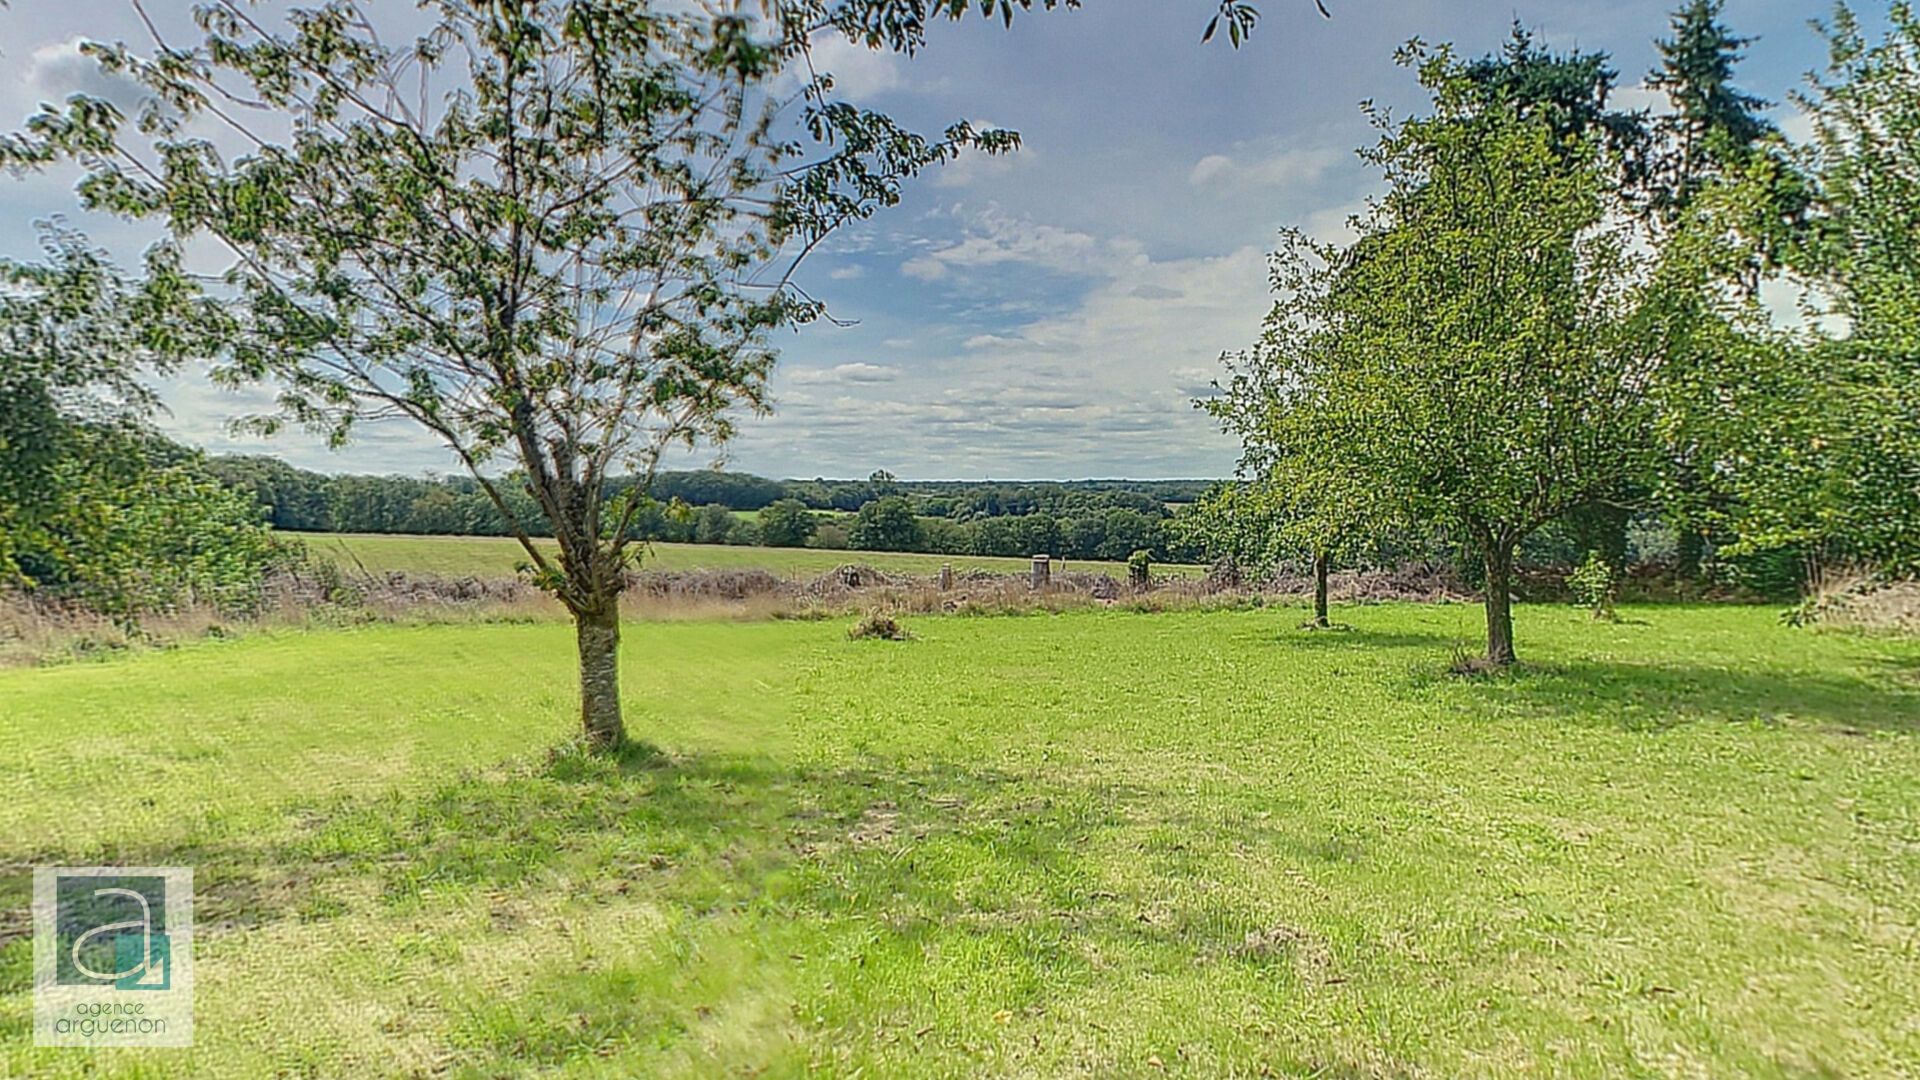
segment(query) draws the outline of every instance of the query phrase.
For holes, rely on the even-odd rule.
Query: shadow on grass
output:
[[[1892,678],[1709,667],[1672,660],[1644,664],[1579,660],[1524,665],[1521,671],[1499,679],[1505,690],[1526,707],[1565,717],[1582,717],[1616,724],[1631,730],[1667,730],[1699,721],[1815,724],[1838,734],[1920,733],[1920,686],[1902,686]]]
[[[1343,649],[1357,651],[1387,649],[1426,648],[1443,649],[1469,640],[1461,635],[1438,632],[1381,631],[1337,622],[1332,626],[1323,628],[1291,624],[1264,634],[1261,639],[1267,644],[1292,649]]]
[[[1150,966],[1178,971],[1204,963],[1273,965],[1295,942],[1246,947],[1266,926],[1250,908],[1163,894],[1156,877],[1114,876],[1113,852],[1133,850],[1144,811],[1161,796],[1123,783],[1081,782],[934,762],[867,758],[841,766],[810,766],[750,755],[673,755],[639,744],[603,757],[567,749],[503,768],[468,774],[429,790],[294,807],[282,827],[256,837],[37,852],[0,870],[0,906],[25,909],[33,863],[193,865],[196,877],[196,933],[206,942],[254,928],[305,922],[317,941],[337,935],[330,923],[351,917],[404,927],[441,912],[491,911],[492,929],[461,945],[482,954],[495,941],[510,951],[528,916],[592,925],[583,912],[632,901],[667,915],[654,943],[607,942],[591,972],[564,949],[522,983],[445,1001],[453,1063],[483,1076],[679,1044],[766,978],[795,1000],[892,1016],[926,1014],[950,1045],[1001,1037],[997,1008],[1039,1016],[1056,996],[1101,977],[1093,965],[1104,949],[1135,950]],[[0,948],[0,994],[24,994],[30,986],[31,944],[22,936]],[[1161,857],[1168,875],[1203,877],[1214,835]],[[1261,821],[1262,841],[1303,852],[1326,839],[1305,826]],[[26,1038],[24,1010],[0,1023],[0,1038]],[[964,1000],[968,994],[994,995],[991,1009],[927,1003]],[[953,1026],[978,1013],[986,1026],[961,1034]]]
[[[1117,825],[1115,805],[1131,796],[1111,789],[1050,790],[1043,799],[1013,774],[936,763],[904,764],[875,759],[849,768],[808,768],[748,756],[676,756],[637,742],[612,755],[593,755],[569,747],[503,769],[472,773],[432,790],[289,808],[286,827],[262,838],[109,844],[84,850],[17,850],[0,868],[0,993],[22,992],[30,986],[29,900],[33,865],[185,865],[195,867],[197,933],[215,935],[291,920],[324,921],[374,901],[393,911],[420,910],[462,890],[548,889],[554,881],[586,883],[609,897],[639,891],[695,912],[723,911],[751,902],[776,881],[859,878],[870,856],[888,881],[865,891],[868,898],[899,892],[889,852],[928,840],[968,848],[964,862],[997,861],[1009,879],[1067,883],[1085,878],[1078,865],[1086,831]],[[824,911],[842,905],[828,896],[811,896],[808,903]]]

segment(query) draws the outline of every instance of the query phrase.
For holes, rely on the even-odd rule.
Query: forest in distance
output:
[[[991,557],[1052,556],[1070,560],[1123,562],[1142,550],[1156,563],[1208,563],[1223,555],[1195,508],[1231,484],[1215,479],[901,480],[882,470],[860,479],[773,479],[726,469],[660,471],[649,484],[654,506],[637,518],[636,535],[641,539],[678,543],[904,552]],[[509,529],[483,490],[471,478],[330,474],[298,468],[264,454],[209,457],[207,470],[235,491],[251,494],[272,527],[283,532],[507,537]],[[1521,551],[1522,567],[1564,571],[1596,547],[1613,549],[1645,578],[1674,570],[1678,539],[1671,526],[1650,515],[1621,522],[1577,514],[1531,538]],[[1801,568],[1793,559],[1726,558],[1694,585],[1668,580],[1674,590],[1722,587],[1766,597],[1790,596]],[[1445,536],[1408,532],[1396,537],[1377,560],[1454,565],[1472,581],[1473,561]],[[522,519],[537,519],[530,506],[520,508]]]

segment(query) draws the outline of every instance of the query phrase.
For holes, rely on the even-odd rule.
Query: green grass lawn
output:
[[[1020,558],[692,544],[655,543],[643,563],[643,569],[680,570],[711,569],[762,569],[785,576],[812,577],[851,562],[890,572],[932,576],[942,564],[950,564],[958,571],[978,569],[1004,573],[1026,573],[1030,560]],[[526,555],[513,539],[496,537],[288,533],[306,543],[314,554],[333,559],[348,568],[452,576],[510,576]],[[1106,573],[1124,580],[1127,570],[1123,563],[1070,560],[1066,569]],[[1203,567],[1165,564],[1155,567],[1155,574],[1188,576],[1204,573]]]
[[[1299,610],[913,619],[913,642],[846,642],[843,622],[630,623],[623,643],[629,725],[655,748],[612,761],[549,752],[572,731],[572,639],[560,624],[401,626],[265,635],[49,668],[0,671],[0,927],[0,1076],[1261,1076],[1911,1076],[1920,1041],[1920,643],[1795,631],[1761,608],[1630,608],[1624,625],[1595,625],[1573,609],[1525,606],[1517,613],[1525,673],[1480,681],[1442,676],[1453,645],[1476,638],[1476,607],[1401,605],[1346,610],[1348,632],[1299,632]],[[192,864],[197,870],[197,1044],[188,1051],[41,1051],[30,1047],[30,944],[21,934],[32,863]]]

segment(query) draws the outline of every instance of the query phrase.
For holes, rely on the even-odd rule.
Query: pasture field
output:
[[[571,635],[557,623],[400,626],[278,633],[0,675],[0,912],[0,1075],[48,1077],[703,1076],[1913,1076],[1920,1038],[1920,642],[1796,631],[1761,608],[1627,608],[1622,625],[1595,624],[1573,608],[1519,608],[1520,673],[1470,681],[1442,675],[1454,645],[1477,637],[1478,607],[1394,605],[1342,610],[1346,631],[1300,632],[1300,610],[911,619],[911,642],[846,641],[844,621],[629,623],[623,643],[629,728],[643,743],[616,760],[565,750],[574,722]],[[74,1051],[31,1047],[28,866],[100,862],[196,867],[197,1043],[190,1050]]]
[[[957,572],[979,569],[1000,573],[1026,573],[1030,561],[1022,558],[749,546],[653,543],[641,569],[678,570],[723,569],[761,569],[781,576],[812,577],[849,563],[869,566],[885,572],[928,576],[937,574],[941,564],[951,564]],[[499,537],[300,533],[285,533],[302,540],[313,554],[331,559],[349,569],[363,567],[372,572],[398,571],[446,576],[511,576],[526,554],[514,539]],[[1069,560],[1067,570],[1103,573],[1125,580],[1125,563]],[[1159,563],[1153,571],[1160,576],[1200,576],[1205,567]]]

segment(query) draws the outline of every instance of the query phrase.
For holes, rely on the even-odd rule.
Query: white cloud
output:
[[[1253,189],[1306,184],[1314,181],[1346,156],[1345,152],[1328,147],[1288,147],[1263,152],[1243,150],[1238,156],[1216,153],[1202,156],[1188,173],[1189,185],[1198,188]]]
[[[1354,217],[1364,215],[1368,206],[1363,199],[1322,208],[1305,215],[1301,223],[1302,230],[1319,242],[1345,244],[1357,239],[1359,234],[1354,227]]]
[[[1630,112],[1643,111],[1655,116],[1664,115],[1672,111],[1672,103],[1665,92],[1642,82],[1634,85],[1616,87],[1608,97],[1608,107],[1615,110]]]
[[[856,102],[906,88],[907,80],[898,56],[893,53],[873,50],[849,41],[835,31],[817,35],[811,44],[810,51],[814,69],[821,74],[831,73],[837,95]]]
[[[143,88],[131,79],[102,72],[97,61],[80,53],[80,46],[85,38],[79,34],[65,39],[41,45],[31,51],[7,89],[8,123],[45,103],[58,105],[77,92],[104,98],[124,112],[131,112],[143,95]]]
[[[1220,154],[1210,154],[1197,161],[1188,175],[1189,183],[1194,186],[1204,186],[1232,169],[1234,164],[1230,157]]]
[[[1202,367],[1188,367],[1176,368],[1168,373],[1174,386],[1180,393],[1189,397],[1207,397],[1215,393],[1213,382],[1221,377],[1221,370],[1217,366],[1212,368]]]
[[[1027,170],[1039,163],[1040,151],[1025,144],[1018,149],[1007,153],[989,154],[976,150],[968,150],[956,158],[931,170],[930,175],[933,185],[940,188],[965,188],[989,179],[1000,180],[1019,170]],[[1002,125],[976,119],[972,124],[976,131],[996,129]]]
[[[1798,145],[1805,145],[1812,142],[1815,132],[1813,116],[1796,105],[1789,104],[1778,107],[1773,118],[1783,134],[1792,142]]]
[[[296,466],[323,472],[395,473],[464,472],[464,465],[435,437],[411,422],[400,420],[371,421],[355,425],[350,442],[339,450],[330,449],[321,436],[292,425],[270,439],[234,430],[234,422],[245,417],[273,414],[278,410],[274,383],[265,382],[234,388],[213,383],[204,369],[193,368],[150,381],[167,407],[155,420],[156,426],[167,435],[215,453],[262,455],[278,458]]]
[[[921,255],[908,260],[901,265],[900,271],[907,276],[922,281],[933,281],[945,277],[948,271],[946,265],[935,256]]]
[[[801,385],[825,385],[866,384],[892,382],[899,378],[899,368],[862,362],[849,362],[826,368],[798,368],[785,371],[785,377],[791,382]]]
[[[1123,267],[1140,264],[1147,258],[1135,241],[1120,237],[1101,239],[1090,234],[1007,214],[995,204],[967,220],[967,234],[960,240],[913,257],[902,264],[901,272],[920,281],[939,280],[956,268],[978,268],[1017,264],[1070,274],[1107,275]]]

